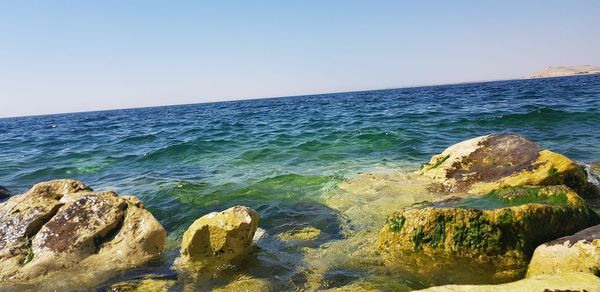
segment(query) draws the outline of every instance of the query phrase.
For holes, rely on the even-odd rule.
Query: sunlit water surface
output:
[[[425,287],[440,282],[434,279],[416,279],[387,271],[377,259],[362,254],[364,247],[373,243],[361,237],[371,237],[383,223],[386,212],[432,195],[418,192],[418,184],[401,189],[395,197],[379,202],[368,186],[348,191],[339,186],[347,180],[362,172],[396,172],[412,171],[451,144],[476,136],[503,131],[525,135],[547,148],[583,162],[600,159],[600,75],[562,78],[508,81],[384,90],[125,110],[0,119],[0,184],[17,193],[24,192],[35,183],[60,178],[74,178],[84,182],[96,190],[113,190],[121,194],[136,194],[169,232],[168,252],[165,259],[147,268],[126,274],[113,281],[138,278],[150,273],[160,278],[173,279],[178,276],[169,267],[176,256],[181,235],[194,220],[207,213],[239,204],[255,208],[261,215],[260,225],[267,233],[247,260],[206,283],[207,287],[223,285],[242,274],[260,278],[267,278],[281,290],[334,288],[367,279],[376,287],[387,289],[407,289]],[[316,241],[284,243],[277,240],[276,234],[309,226],[322,230]],[[359,262],[351,258],[363,257]]]

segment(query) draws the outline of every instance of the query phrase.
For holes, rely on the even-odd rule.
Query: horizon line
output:
[[[542,79],[580,76],[584,74],[580,75],[555,76],[543,77],[525,77],[502,79],[479,80],[461,81],[445,83],[439,83],[416,85],[410,85],[395,87],[363,89],[357,90],[339,91],[315,93],[287,95],[283,96],[273,96],[249,98],[236,98],[202,102],[165,104],[144,106],[125,108],[119,108],[92,110],[75,111],[71,112],[47,113],[27,115],[23,115],[0,117],[0,120],[5,119],[40,117],[87,113],[92,113],[116,111],[169,107],[193,105],[233,102],[262,100],[267,99],[290,98],[295,97],[314,96],[334,94],[353,93],[372,91],[378,91],[404,89],[454,85],[470,84],[494,82],[509,81],[535,79]]]

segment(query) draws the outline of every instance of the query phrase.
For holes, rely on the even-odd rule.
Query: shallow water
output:
[[[374,256],[354,264],[346,259],[354,252],[365,252],[359,247],[370,244],[359,238],[373,235],[388,209],[397,207],[386,200],[361,208],[350,205],[364,203],[359,194],[369,194],[368,186],[353,194],[343,188],[343,184],[358,173],[412,171],[448,146],[471,137],[502,131],[525,135],[547,148],[579,161],[600,160],[600,75],[492,82],[345,93],[165,107],[30,117],[0,119],[0,184],[15,192],[23,192],[38,182],[59,178],[77,178],[97,190],[113,190],[121,194],[136,194],[169,231],[170,248],[165,259],[153,267],[123,275],[122,279],[133,278],[145,273],[153,273],[168,278],[177,277],[168,267],[177,254],[178,240],[185,229],[197,218],[209,212],[240,204],[254,208],[262,215],[260,226],[268,232],[251,258],[228,272],[233,279],[239,274],[273,278],[280,289],[302,289],[338,287],[367,277],[376,286],[391,289],[407,289],[427,286],[432,283],[386,272]],[[316,241],[286,245],[276,240],[275,234],[312,225],[322,231]],[[344,246],[344,252],[325,252],[331,246]],[[223,276],[206,285],[222,285],[228,278]],[[418,199],[395,200],[398,207]]]

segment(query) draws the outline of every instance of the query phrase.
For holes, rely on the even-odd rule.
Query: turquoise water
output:
[[[323,194],[335,189],[337,183],[358,173],[386,169],[413,170],[450,145],[472,137],[501,131],[518,133],[531,138],[545,147],[579,161],[600,160],[600,75],[561,78],[507,81],[318,95],[204,104],[0,119],[0,184],[17,193],[25,191],[35,183],[58,178],[74,178],[84,182],[96,190],[114,190],[120,194],[136,194],[168,230],[174,247],[182,232],[197,218],[209,212],[240,204],[254,208],[262,215],[261,227],[272,233],[309,225],[323,230],[316,245],[343,238],[344,218],[323,203]],[[301,287],[304,280],[284,267],[290,263],[269,257],[275,248],[265,246],[256,265],[265,268],[281,265],[273,272]],[[349,277],[361,277],[359,272],[351,271],[343,274]],[[294,250],[276,250],[280,253],[296,255]],[[165,271],[170,259],[156,269]],[[348,280],[332,280],[333,286]],[[174,257],[177,249],[172,249],[170,257]]]

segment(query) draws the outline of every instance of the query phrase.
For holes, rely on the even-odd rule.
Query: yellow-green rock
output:
[[[358,281],[339,287],[322,290],[320,291],[335,292],[371,292],[382,291],[374,285],[370,283],[362,281]]]
[[[276,291],[273,286],[269,281],[265,279],[255,278],[247,276],[241,276],[230,283],[224,286],[212,288],[212,292],[249,292],[262,291],[260,292]]]
[[[518,292],[525,291],[538,292],[561,291],[584,291],[595,292],[600,291],[600,278],[588,273],[574,272],[554,274],[544,274],[529,278],[523,279],[518,281],[496,285],[447,285],[434,287],[418,291],[436,292],[457,291],[488,292]]]
[[[379,233],[377,245],[387,265],[400,271],[412,272],[432,278],[443,278],[454,283],[491,283],[514,280],[523,275],[529,258],[536,246],[548,240],[576,232],[593,224],[598,216],[587,207],[582,198],[565,186],[549,186],[547,187],[507,187],[484,195],[463,198],[455,197],[446,200],[414,207],[393,213]]]
[[[285,242],[294,241],[311,241],[316,240],[321,233],[320,230],[311,226],[307,226],[305,227],[291,230],[277,234],[276,237],[280,240]]]
[[[172,287],[176,284],[176,280],[172,280],[154,279],[149,278],[139,281],[121,282],[112,285],[107,291],[114,292],[166,292]]]
[[[198,264],[202,265],[209,262],[226,262],[244,253],[251,243],[258,226],[259,218],[259,214],[250,208],[242,206],[235,206],[224,211],[210,213],[196,220],[186,231],[183,236],[181,247],[181,261],[188,263]]]
[[[588,182],[584,169],[573,161],[560,154],[545,150],[540,146],[527,138],[513,134],[493,134],[470,139],[451,146],[438,155],[433,156],[430,162],[422,166],[418,173],[433,179],[439,189],[451,192],[466,192],[476,194],[482,194],[506,186],[541,185],[556,185],[563,184],[568,186],[581,196],[585,198],[600,198],[600,192],[597,187]]]
[[[161,255],[164,247],[166,232],[157,220],[144,208],[142,203],[135,197],[121,197],[112,192],[95,192],[81,182],[73,180],[56,180],[37,184],[25,194],[14,196],[0,206],[0,285],[29,287],[23,289],[69,290],[75,287],[82,289],[93,286],[128,269],[141,266]]]
[[[570,236],[566,236],[541,245],[536,248],[528,268],[527,276],[530,277],[542,274],[547,274],[563,272],[586,272],[600,276],[600,224],[580,231]]]

